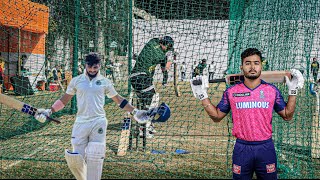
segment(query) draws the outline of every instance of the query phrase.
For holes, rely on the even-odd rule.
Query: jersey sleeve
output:
[[[66,93],[71,95],[75,95],[77,91],[76,86],[76,82],[77,78],[72,78],[67,88],[67,89]]]
[[[109,99],[110,98],[111,98],[117,95],[118,95],[118,94],[113,85],[110,81],[111,80],[106,79],[107,83],[107,85],[105,89],[105,93]]]
[[[222,112],[227,113],[225,114],[229,113],[229,112],[231,108],[228,96],[228,90],[226,90],[223,94],[222,98],[217,106],[218,109]]]
[[[275,100],[274,109],[276,112],[280,112],[281,111],[286,107],[286,103],[283,98],[281,94],[281,93],[278,88],[274,87],[276,91],[276,95]]]

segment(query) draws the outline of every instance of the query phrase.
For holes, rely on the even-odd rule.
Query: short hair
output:
[[[94,66],[92,65],[99,64],[101,61],[101,59],[98,53],[94,52],[90,52],[86,57],[85,59],[85,63],[89,65],[90,66]]]
[[[254,55],[258,55],[260,57],[260,61],[262,61],[262,54],[258,49],[254,48],[249,48],[245,50],[241,53],[241,60],[242,60],[241,62],[243,63],[243,60],[247,57]]]

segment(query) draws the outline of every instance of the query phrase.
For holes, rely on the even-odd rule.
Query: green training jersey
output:
[[[164,68],[167,62],[166,53],[167,52],[163,51],[160,45],[159,40],[158,38],[153,38],[146,44],[140,53],[136,60],[136,62],[132,72],[133,73],[145,72],[148,75],[152,77],[154,74],[157,64],[160,64],[162,68]]]

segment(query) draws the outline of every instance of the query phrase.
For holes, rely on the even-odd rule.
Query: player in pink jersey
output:
[[[277,161],[276,154],[272,138],[272,113],[274,109],[284,120],[288,121],[292,119],[295,109],[297,91],[303,87],[304,79],[300,71],[294,69],[290,70],[293,77],[290,81],[286,76],[286,81],[289,91],[289,97],[286,103],[277,87],[260,79],[262,68],[261,53],[258,49],[252,48],[247,48],[241,55],[242,63],[240,67],[244,75],[244,82],[239,83],[226,89],[221,100],[217,106],[212,105],[207,94],[207,84],[205,78],[199,76],[194,78],[190,81],[193,92],[196,97],[201,100],[205,110],[210,117],[215,122],[220,122],[231,110],[232,114],[233,126],[232,133],[237,139],[234,147],[233,156],[233,179],[252,179],[254,171],[259,179],[277,179]],[[203,83],[199,85],[194,85],[193,81],[199,81]]]

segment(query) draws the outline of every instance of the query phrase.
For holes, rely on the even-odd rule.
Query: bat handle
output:
[[[48,116],[46,116],[47,120],[52,121],[58,124],[62,123],[58,120],[54,118],[52,118]]]

